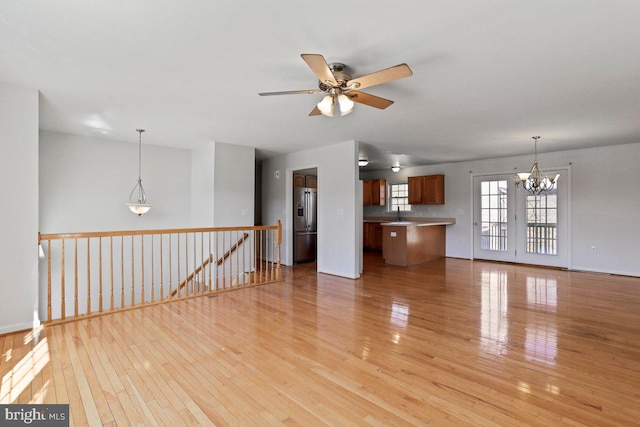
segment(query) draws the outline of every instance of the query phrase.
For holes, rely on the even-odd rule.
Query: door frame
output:
[[[557,267],[572,270],[572,177],[572,165],[571,161],[568,165],[546,168],[542,171],[566,171],[567,186],[566,199],[567,218],[566,237],[567,252],[566,257],[566,266]],[[469,192],[470,216],[468,225],[470,238],[469,259],[473,260],[476,259],[474,250],[476,242],[476,235],[474,225],[476,216],[475,201],[476,196],[475,192],[474,182],[477,177],[487,177],[501,175],[513,176],[517,173],[514,171],[501,171],[495,172],[473,173],[473,171],[469,171]],[[515,185],[512,180],[508,185]],[[518,264],[518,260],[516,255],[516,264]]]

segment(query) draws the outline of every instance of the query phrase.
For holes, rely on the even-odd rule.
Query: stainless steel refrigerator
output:
[[[317,240],[317,188],[294,187],[294,230],[295,234],[294,241],[294,263],[306,262],[316,260]]]

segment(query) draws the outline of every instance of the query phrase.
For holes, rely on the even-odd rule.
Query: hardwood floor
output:
[[[314,263],[284,269],[285,282],[127,311],[44,328],[36,339],[30,332],[0,336],[0,403],[69,403],[73,425],[294,425],[306,426],[399,425],[638,425],[640,418],[640,279],[446,258],[410,268],[384,266],[379,256],[365,255],[365,275],[356,281],[315,273]]]

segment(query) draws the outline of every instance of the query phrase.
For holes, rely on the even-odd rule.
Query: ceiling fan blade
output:
[[[338,84],[326,61],[322,55],[318,54],[301,54],[302,59],[303,59],[316,75],[320,81],[327,84],[331,86],[337,86]]]
[[[259,93],[260,96],[267,96],[280,95],[301,94],[315,94],[321,92],[319,89],[312,89],[310,90],[303,90],[289,91],[269,92],[263,93]]]
[[[346,94],[352,101],[374,107],[380,109],[384,109],[388,107],[394,103],[394,101],[389,100],[362,92],[356,91],[350,91]]]
[[[315,107],[309,114],[309,116],[313,116],[320,115],[322,114],[316,105]]]
[[[360,89],[407,77],[414,75],[407,64],[403,63],[395,66],[353,79],[347,82],[346,83],[347,88]]]

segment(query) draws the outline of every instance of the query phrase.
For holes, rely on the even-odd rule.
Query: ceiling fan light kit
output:
[[[343,116],[353,112],[354,102],[339,89],[331,89],[331,93],[323,97],[321,101],[317,105],[317,107],[323,115],[333,117],[335,107],[339,105],[340,115]]]
[[[302,58],[316,75],[318,79],[318,89],[259,93],[260,96],[265,96],[295,94],[310,94],[325,93],[323,97],[308,116],[322,115],[333,117],[335,108],[339,107],[341,116],[347,115],[353,111],[355,103],[359,103],[380,109],[384,109],[392,105],[393,101],[356,90],[411,76],[413,73],[406,63],[401,64],[353,79],[346,70],[346,66],[341,63],[334,63],[328,64],[321,54],[301,54]]]

